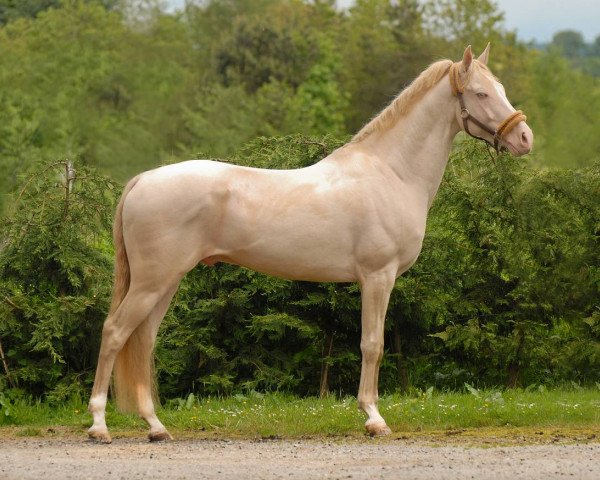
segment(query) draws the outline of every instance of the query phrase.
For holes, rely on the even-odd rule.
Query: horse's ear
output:
[[[488,42],[487,46],[478,58],[478,62],[479,61],[484,64],[487,65],[489,57],[490,43]]]
[[[462,62],[462,66],[463,72],[467,73],[469,69],[473,60],[473,55],[471,47],[471,45],[469,45],[465,50],[463,56]]]

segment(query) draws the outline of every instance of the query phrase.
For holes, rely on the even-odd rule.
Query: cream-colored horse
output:
[[[460,63],[443,60],[432,64],[379,115],[358,132],[352,141],[313,166],[295,170],[262,170],[203,160],[168,165],[139,175],[127,184],[117,210],[114,228],[116,268],[112,305],[104,327],[95,381],[89,405],[94,421],[88,436],[102,442],[111,442],[105,421],[105,409],[110,378],[114,365],[117,402],[126,409],[135,408],[150,427],[149,440],[163,440],[172,438],[157,417],[154,409],[152,357],[158,327],[183,276],[199,263],[229,262],[288,279],[360,283],[362,298],[362,367],[357,405],[367,414],[366,428],[372,436],[391,432],[378,410],[378,370],[383,351],[384,322],[388,300],[396,278],[416,262],[424,237],[427,213],[440,184],[454,137],[462,128],[490,143],[501,143],[516,156],[531,150],[533,136],[522,115],[509,104],[501,85],[486,67],[490,45],[475,61],[468,46]]]

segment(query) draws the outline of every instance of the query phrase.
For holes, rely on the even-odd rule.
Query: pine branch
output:
[[[1,341],[0,342],[0,358],[2,362],[6,375],[7,378],[12,388],[16,388],[16,385],[12,378],[11,374],[8,368],[7,362],[6,362],[4,353]]]

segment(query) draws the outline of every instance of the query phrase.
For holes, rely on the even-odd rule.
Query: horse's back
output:
[[[361,267],[377,269],[399,255],[397,240],[407,228],[406,220],[393,215],[398,193],[394,185],[367,163],[361,166],[360,159],[349,157],[342,162],[324,160],[310,167],[294,170],[273,170],[252,168],[207,160],[195,160],[169,165],[144,173],[126,200],[123,216],[131,243],[145,246],[149,252],[169,246],[177,255],[184,254],[186,267],[201,261],[208,264],[221,261],[239,264],[259,271],[293,279],[328,281],[353,281]],[[148,252],[143,258],[152,258]]]

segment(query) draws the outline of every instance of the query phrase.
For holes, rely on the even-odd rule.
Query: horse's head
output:
[[[506,147],[513,155],[520,156],[530,152],[533,144],[533,133],[527,124],[525,115],[513,107],[507,99],[504,88],[487,67],[490,44],[475,61],[470,45],[465,50],[462,61],[454,64],[450,70],[450,80],[453,92],[458,99],[456,113],[459,124],[469,135],[485,140],[496,148]]]

